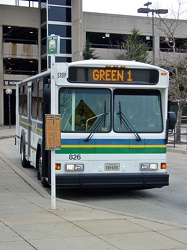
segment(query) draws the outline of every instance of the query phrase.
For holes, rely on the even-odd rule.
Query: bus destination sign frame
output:
[[[150,85],[154,85],[158,83],[159,79],[159,71],[156,69],[144,69],[117,67],[96,68],[90,67],[75,67],[73,66],[69,68],[68,81],[74,83],[81,83],[79,82],[86,83],[114,83],[125,84]]]

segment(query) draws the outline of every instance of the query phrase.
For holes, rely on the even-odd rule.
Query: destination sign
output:
[[[127,70],[126,72],[122,69],[94,69],[92,73],[92,77],[94,81],[104,81],[119,82],[123,81],[132,82],[132,79],[131,74],[132,74],[131,70]]]
[[[141,84],[145,85],[150,84],[157,84],[159,80],[159,71],[155,69],[137,69],[131,68],[133,69],[125,68],[98,68],[78,67],[70,67],[69,70],[69,76],[68,78],[69,82],[86,83],[110,83],[131,84],[137,84],[141,85]]]

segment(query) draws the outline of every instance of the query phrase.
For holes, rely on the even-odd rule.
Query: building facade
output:
[[[133,16],[121,15],[108,14],[94,13],[83,13],[83,40],[84,44],[87,39],[92,43],[92,47],[96,50],[99,58],[104,58],[108,59],[110,58],[115,59],[120,52],[120,45],[123,40],[128,35],[132,34],[132,29],[137,29],[141,34],[141,40],[149,45],[149,57],[148,59],[150,63],[153,63],[153,48],[154,50],[155,64],[160,66],[164,66],[166,57],[170,57],[171,63],[173,54],[172,46],[168,42],[168,38],[172,43],[172,30],[175,26],[176,20],[170,19],[165,19],[164,22],[166,22],[168,29],[161,23],[159,18],[154,18],[154,40],[153,38],[152,21],[152,17]],[[179,55],[187,53],[187,49],[183,48],[184,43],[187,42],[187,31],[186,20],[177,20],[177,23],[175,31],[175,44],[178,49],[177,51]]]
[[[28,8],[13,6],[4,5],[0,5],[0,125],[9,124],[9,111],[8,107],[9,105],[8,101],[9,99],[6,93],[6,89],[11,89],[12,93],[10,97],[11,111],[11,123],[15,125],[15,120],[16,116],[15,111],[15,88],[16,82],[21,80],[29,76],[38,72],[39,51],[40,51],[38,42],[39,16],[39,10],[34,8]]]
[[[19,0],[16,0],[15,6],[5,5],[0,5],[0,125],[15,124],[16,115],[15,104],[16,92],[15,94],[16,82],[45,70],[50,67],[50,57],[47,53],[47,37],[53,34],[60,36],[60,52],[56,59],[57,62],[69,62],[82,59],[83,38],[82,25],[82,0],[38,0],[38,7],[36,7],[28,0],[29,3],[27,7],[19,6]],[[11,115],[9,115],[9,104],[11,107]],[[10,96],[6,94],[7,89],[9,90]]]
[[[19,0],[17,0],[17,5],[13,6],[7,5],[0,5],[0,125],[8,125],[10,121],[9,111],[8,106],[11,105],[11,124],[15,124],[16,115],[15,106],[15,89],[16,82],[35,74],[43,71],[50,67],[50,57],[47,53],[47,37],[53,34],[60,36],[60,52],[56,59],[57,62],[68,62],[82,60],[82,54],[86,40],[90,41],[99,58],[106,59],[115,59],[120,52],[120,44],[126,35],[131,34],[134,27],[140,31],[143,41],[149,44],[149,62],[153,64],[153,48],[156,64],[161,66],[165,65],[165,59],[170,49],[164,41],[171,38],[167,37],[164,31],[160,29],[158,19],[155,18],[154,40],[153,41],[152,17],[129,16],[86,12],[82,12],[82,0],[44,0],[36,1],[39,7],[33,7],[30,0],[28,7],[19,6]],[[186,21],[180,19],[178,27],[175,33],[179,49],[181,44],[185,41],[187,32]],[[12,90],[11,96],[5,93],[8,88]],[[167,19],[168,25],[172,24],[173,20]],[[171,59],[173,53],[169,53]],[[184,49],[183,55],[186,54]]]

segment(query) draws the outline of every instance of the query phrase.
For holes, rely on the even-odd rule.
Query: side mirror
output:
[[[174,112],[168,112],[168,129],[172,129],[172,131],[175,127],[176,123],[177,118],[176,120],[176,113]]]

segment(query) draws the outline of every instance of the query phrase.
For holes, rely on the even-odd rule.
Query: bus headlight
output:
[[[73,171],[77,172],[82,171],[84,171],[84,164],[65,164],[65,170],[70,172]]]
[[[144,171],[157,170],[158,168],[158,164],[156,163],[141,163],[140,166],[140,170]]]

